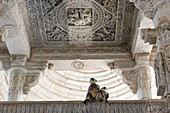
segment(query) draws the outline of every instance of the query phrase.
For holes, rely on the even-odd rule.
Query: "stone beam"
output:
[[[129,48],[123,47],[104,47],[106,48],[99,47],[89,48],[91,47],[87,48],[32,48],[32,51],[31,60],[38,61],[55,60],[74,60],[78,59],[83,60],[90,59],[88,60],[101,59],[111,59],[122,60],[131,59],[131,54]]]
[[[144,42],[141,37],[144,37],[142,36],[141,35],[142,32],[141,29],[151,28],[153,27],[153,23],[152,20],[148,19],[145,17],[144,16],[142,11],[140,10],[136,11],[139,12],[136,14],[138,14],[136,18],[136,22],[135,26],[136,30],[135,28],[133,35],[133,40],[131,46],[132,44],[131,49],[131,51],[133,59],[134,59],[136,53],[150,53],[152,49],[152,45],[148,44],[150,43],[145,43],[146,41]]]
[[[28,40],[27,34],[25,30],[25,26],[21,15],[21,12],[18,6],[19,2],[19,1],[9,0],[2,0],[0,6],[1,13],[0,14],[0,25],[1,31],[7,31],[8,33],[7,35],[3,34],[3,38],[1,35],[1,41],[5,41],[5,43],[7,47],[10,54],[20,54],[25,55],[28,59],[30,56],[30,46]],[[21,0],[21,1],[22,3],[23,1]]]

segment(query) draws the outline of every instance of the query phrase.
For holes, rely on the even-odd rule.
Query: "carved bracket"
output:
[[[141,65],[140,67],[136,66],[131,70],[133,71],[127,72],[123,72],[123,79],[126,84],[130,86],[130,88],[135,95],[139,89],[139,88],[143,89],[144,88],[150,89],[151,87],[151,80],[152,76],[150,70],[150,66],[144,65],[146,66],[142,65],[144,66]],[[142,83],[145,81],[145,84]]]
[[[23,93],[27,95],[32,87],[36,86],[38,84],[39,80],[39,78],[40,74],[35,72],[30,72],[32,73],[27,73],[26,75],[24,84],[23,89]]]
[[[157,39],[157,34],[158,36],[156,29],[152,29],[148,28],[146,29],[141,29],[141,33],[142,39],[146,42],[144,43],[148,42],[150,44],[154,44],[155,46]]]

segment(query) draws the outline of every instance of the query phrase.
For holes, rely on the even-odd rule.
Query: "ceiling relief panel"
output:
[[[29,21],[30,25],[30,29],[32,37],[30,41],[33,47],[45,47],[76,46],[98,46],[119,45],[123,44],[126,42],[130,41],[132,29],[134,12],[134,8],[133,4],[125,0],[26,0],[26,4]]]

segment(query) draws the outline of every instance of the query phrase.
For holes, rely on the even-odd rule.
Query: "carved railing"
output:
[[[35,101],[27,102],[28,101],[20,102],[0,102],[0,113],[165,113],[165,102],[162,100],[153,100],[149,101],[111,101],[108,103],[108,107],[106,104],[102,103],[87,103],[87,105],[85,105],[81,102],[61,102],[45,101],[39,102]]]

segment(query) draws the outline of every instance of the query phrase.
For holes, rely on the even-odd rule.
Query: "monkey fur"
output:
[[[91,78],[90,81],[91,84],[90,85],[88,89],[88,90],[85,101],[84,102],[85,105],[87,101],[91,102],[95,102],[96,101],[96,97],[100,89],[100,87],[97,83],[96,85],[97,80],[93,78]]]
[[[107,100],[109,97],[109,93],[106,92],[107,88],[106,90],[106,87],[102,87],[98,93],[96,97],[96,100],[101,102],[105,101],[107,104],[108,100]]]

